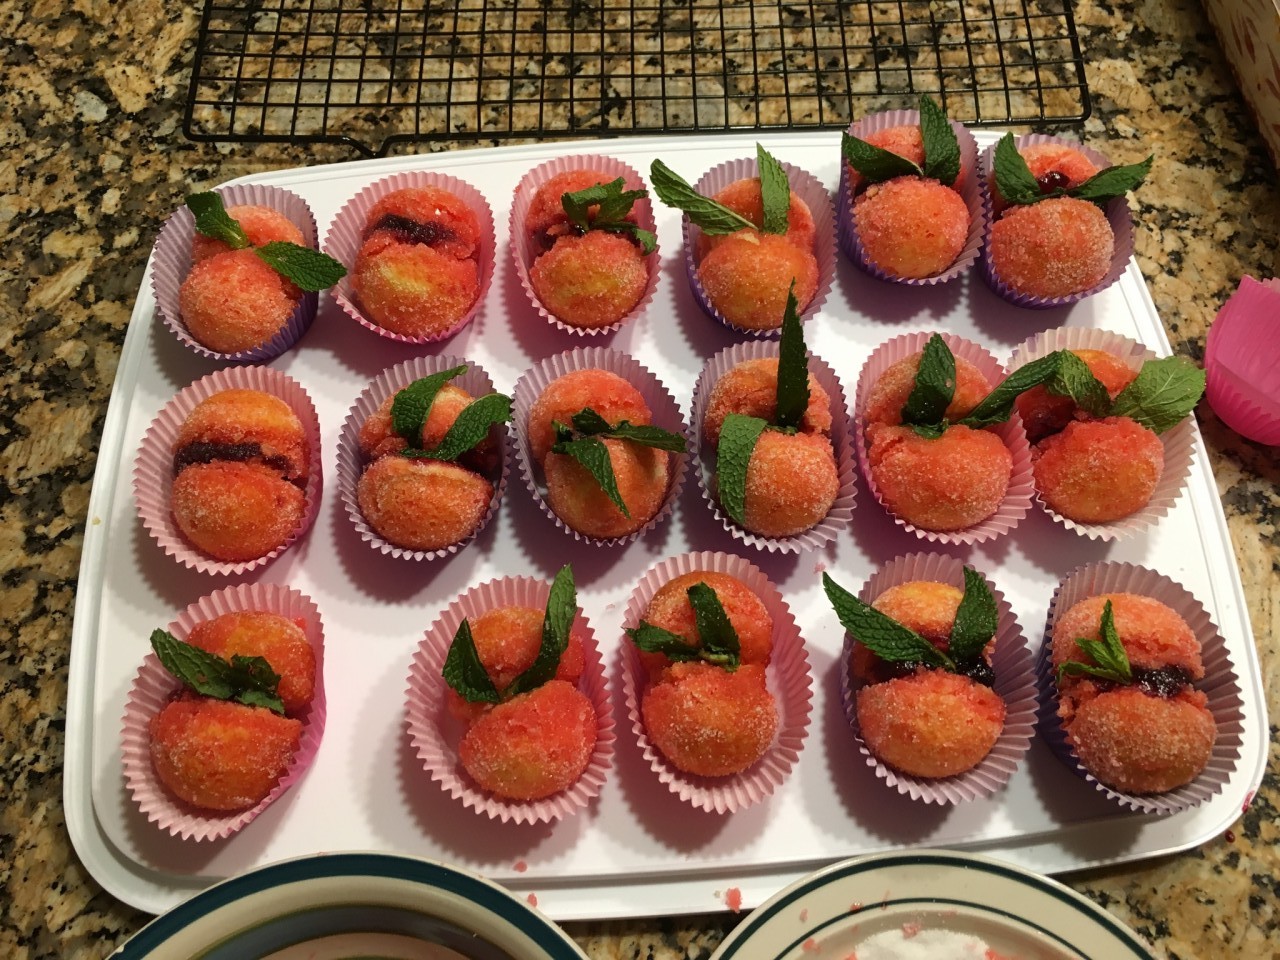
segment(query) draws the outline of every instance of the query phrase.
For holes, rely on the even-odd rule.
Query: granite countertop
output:
[[[96,449],[126,327],[153,237],[156,212],[174,208],[187,190],[261,170],[355,158],[342,146],[216,146],[185,141],[179,128],[199,13],[194,7],[139,0],[126,5],[84,0],[0,0],[10,37],[3,54],[0,130],[8,152],[0,167],[0,220],[8,232],[0,364],[0,576],[0,783],[0,956],[22,960],[104,957],[148,919],[103,893],[75,858],[64,824],[61,773],[71,620]],[[1137,256],[1176,352],[1200,359],[1207,325],[1243,274],[1275,276],[1280,245],[1280,188],[1203,13],[1194,0],[1083,1],[1074,9],[1095,106],[1091,120],[1069,132],[1107,148],[1116,162],[1134,162],[1154,150],[1159,173],[1139,193]],[[1166,958],[1274,957],[1280,937],[1280,739],[1273,721],[1271,759],[1262,789],[1228,834],[1184,854],[1070,878],[1069,882],[1133,926]],[[1226,512],[1257,638],[1270,714],[1280,716],[1280,468],[1275,451],[1239,439],[1202,404],[1198,415]],[[727,915],[567,925],[591,957],[662,960],[705,957],[738,918]]]

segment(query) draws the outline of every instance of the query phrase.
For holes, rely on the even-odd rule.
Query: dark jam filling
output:
[[[365,230],[364,239],[368,239],[378,232],[388,232],[401,242],[426,245],[432,247],[455,239],[457,235],[454,231],[435,222],[421,222],[395,214],[386,214]]]
[[[874,674],[870,683],[880,683],[889,680],[914,675],[919,669],[940,669],[920,661],[899,661],[891,662],[881,661],[876,665]],[[994,669],[984,660],[980,658],[958,663],[956,672],[983,686],[994,687]]]
[[[175,475],[187,467],[196,464],[206,464],[218,461],[253,462],[278,470],[288,479],[291,468],[291,464],[288,458],[280,455],[264,455],[260,444],[254,443],[230,444],[222,443],[194,442],[185,445],[176,451],[174,458],[174,471]]]
[[[1069,187],[1070,181],[1066,175],[1056,170],[1050,170],[1037,179],[1037,183],[1041,194],[1049,194],[1059,189],[1065,189]]]
[[[1157,669],[1145,669],[1137,668],[1132,671],[1135,685],[1143,692],[1149,695],[1167,699],[1177,696],[1182,690],[1191,685],[1191,677],[1182,669],[1174,667],[1166,667]]]

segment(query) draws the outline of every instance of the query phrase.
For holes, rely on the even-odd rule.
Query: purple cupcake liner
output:
[[[1100,292],[1116,282],[1125,271],[1134,250],[1135,236],[1127,198],[1117,197],[1109,201],[1104,211],[1114,236],[1114,246],[1111,267],[1099,283],[1087,290],[1064,297],[1039,297],[1019,293],[1001,280],[991,261],[990,248],[992,230],[999,217],[994,214],[994,143],[983,152],[981,159],[982,196],[986,220],[981,259],[983,277],[989,287],[1003,299],[1018,306],[1033,309],[1045,309],[1072,304]],[[1018,149],[1048,143],[1057,144],[1079,150],[1100,169],[1110,166],[1110,161],[1101,153],[1069,139],[1040,134],[1028,134],[1015,139]]]
[[[955,261],[943,272],[928,278],[905,278],[888,273],[873,262],[867,254],[858,235],[853,215],[855,197],[850,179],[848,162],[841,158],[841,170],[836,204],[837,218],[837,235],[841,252],[865,272],[879,279],[908,286],[934,286],[951,281],[969,271],[979,258],[987,228],[988,211],[984,205],[977,172],[978,148],[973,134],[958,121],[948,120],[960,145],[961,173],[957,189],[969,212],[969,228],[965,243]],[[918,126],[920,121],[919,110],[896,110],[874,114],[850,125],[847,132],[861,139],[878,131],[900,126]]]
[[[227,353],[211,350],[192,337],[181,318],[179,295],[181,287],[193,265],[191,250],[196,233],[194,214],[185,205],[170,214],[159,232],[152,255],[151,287],[160,318],[177,339],[197,354],[222,362],[243,363],[264,362],[282,354],[295,344],[309,328],[317,313],[318,293],[304,291],[294,311],[276,334],[259,346],[235,353]],[[249,205],[264,206],[278,211],[295,224],[302,233],[306,246],[317,247],[318,230],[311,208],[303,198],[286,189],[262,184],[234,184],[215,189],[226,207]]]
[[[1103,794],[1120,805],[1142,813],[1169,815],[1200,805],[1220,793],[1238,765],[1243,729],[1243,704],[1239,680],[1222,636],[1202,604],[1185,587],[1168,577],[1142,566],[1117,562],[1101,562],[1079,566],[1060,582],[1050,603],[1045,629],[1045,639],[1035,661],[1039,688],[1038,726],[1046,742],[1064,763]],[[1186,621],[1199,642],[1206,678],[1194,686],[1208,697],[1208,708],[1218,728],[1208,765],[1190,784],[1162,794],[1133,794],[1111,788],[1097,780],[1077,758],[1058,715],[1058,689],[1052,666],[1052,633],[1059,618],[1075,604],[1090,597],[1112,593],[1130,593],[1149,597],[1165,604]]]
[[[1032,656],[1012,608],[1002,593],[983,575],[997,603],[998,623],[992,659],[995,681],[993,689],[1006,703],[1005,727],[988,755],[972,770],[949,777],[933,779],[914,776],[896,770],[876,758],[862,738],[856,710],[856,694],[850,672],[854,638],[846,633],[840,660],[840,701],[860,752],[877,777],[900,792],[924,803],[953,804],[987,797],[1004,788],[1029,748],[1036,720],[1037,690]],[[901,556],[883,566],[865,583],[858,597],[869,604],[894,585],[921,580],[964,587],[964,564],[956,558],[940,554],[918,553]]]
[[[518,277],[531,305],[542,318],[565,332],[581,336],[612,333],[636,319],[647,310],[655,295],[660,277],[660,249],[656,247],[645,259],[649,278],[640,300],[625,316],[612,324],[600,327],[583,327],[572,325],[554,316],[542,304],[533,287],[530,272],[536,259],[535,251],[524,229],[524,224],[534,197],[540,187],[554,176],[573,170],[585,169],[598,172],[611,179],[622,177],[627,190],[648,190],[648,186],[640,174],[629,165],[615,158],[599,155],[576,155],[551,159],[530,170],[516,186],[509,216],[510,246]],[[636,202],[632,209],[638,226],[657,236],[656,222],[651,199],[645,198]]]
[[[496,475],[486,477],[494,486],[487,512],[470,535],[455,543],[433,551],[403,547],[388,541],[369,525],[360,508],[357,495],[358,483],[367,464],[359,445],[359,432],[364,423],[386,399],[421,378],[465,364],[467,370],[449,382],[477,398],[496,392],[491,377],[477,363],[450,356],[443,355],[413,358],[386,369],[373,380],[357,398],[344,421],[339,438],[336,463],[339,494],[351,522],[366,543],[384,554],[415,561],[427,561],[454,554],[475,539],[495,515],[506,487],[509,469],[506,453],[507,429],[501,424],[497,446],[502,462]]]
[[[482,193],[468,182],[449,175],[432,171],[407,171],[391,175],[371,183],[345,203],[331,223],[324,242],[324,251],[344,265],[348,272],[333,289],[332,296],[346,314],[362,326],[388,339],[409,344],[421,344],[442,341],[454,335],[474,320],[483,305],[493,278],[496,254],[495,226],[491,208]],[[415,337],[391,331],[365,316],[353,287],[353,273],[358,253],[363,245],[363,237],[368,210],[379,200],[395,191],[414,187],[434,187],[451,192],[474,212],[478,220],[479,234],[475,259],[478,266],[478,282],[476,298],[469,310],[451,327],[438,333]]]
[[[809,209],[815,227],[815,256],[818,267],[818,282],[812,299],[800,313],[801,322],[807,321],[818,312],[833,287],[835,276],[836,253],[830,192],[814,175],[789,163],[782,162],[791,190]],[[682,218],[682,231],[686,272],[695,299],[704,312],[735,332],[757,337],[778,337],[781,331],[781,316],[777,327],[766,329],[746,328],[730,322],[710,301],[698,274],[696,251],[702,232],[685,214]],[[759,176],[756,157],[725,161],[707,171],[694,185],[695,191],[704,196],[711,196],[735,182]]]
[[[779,356],[780,344],[776,341],[752,341],[727,347],[706,362],[695,386],[688,437],[703,498],[726,531],[749,545],[772,552],[791,553],[821,548],[850,526],[856,502],[856,472],[854,447],[844,390],[833,369],[822,359],[809,354],[809,374],[828,395],[832,416],[831,440],[835,454],[839,487],[836,498],[825,518],[811,529],[791,537],[775,538],[755,534],[738,525],[722,508],[713,492],[716,467],[716,451],[708,445],[704,449],[703,423],[712,391],[719,379],[734,367],[745,361]]]
[[[586,369],[600,369],[616,374],[638,390],[651,411],[653,425],[686,437],[687,432],[678,404],[662,382],[646,367],[624,353],[601,347],[580,347],[547,358],[527,370],[516,383],[513,393],[513,411],[515,456],[527,488],[546,516],[577,540],[601,546],[621,546],[633,541],[666,520],[673,511],[685,478],[689,457],[687,453],[672,454],[671,479],[663,505],[649,521],[637,531],[619,538],[597,538],[579,532],[566,524],[551,508],[545,497],[541,464],[535,465],[527,437],[528,418],[534,404],[551,382],[570,372]]]

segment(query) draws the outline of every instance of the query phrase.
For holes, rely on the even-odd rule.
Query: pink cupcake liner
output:
[[[280,371],[266,367],[249,366],[219,370],[191,384],[176,395],[159,413],[142,439],[133,474],[134,496],[143,525],[165,553],[184,565],[203,573],[220,574],[242,574],[258,568],[273,560],[310,529],[319,507],[322,489],[321,444],[318,415],[310,397],[299,383]],[[171,499],[174,476],[174,445],[183,423],[197,405],[217,393],[238,388],[257,390],[284,400],[302,423],[309,454],[309,471],[304,490],[304,513],[299,525],[285,542],[264,556],[248,561],[221,561],[204,554],[188,543],[172,516]]]
[[[812,174],[789,163],[782,162],[791,189],[809,208],[815,227],[815,255],[818,267],[818,283],[812,300],[800,313],[800,320],[806,321],[816,315],[834,285],[836,256],[831,198],[827,188]],[[731,330],[756,337],[778,337],[781,331],[781,316],[777,328],[759,330],[743,327],[729,321],[710,301],[699,277],[695,254],[702,231],[685,215],[682,219],[682,231],[686,272],[696,300],[705,312]],[[712,196],[736,181],[758,177],[758,164],[755,156],[723,162],[706,172],[694,185],[695,191],[704,196]]]
[[[148,654],[141,665],[128,698],[122,720],[122,762],[126,787],[146,819],[172,835],[195,841],[224,839],[247,825],[304,775],[320,747],[327,715],[324,675],[324,630],[319,610],[311,599],[297,590],[278,584],[254,583],[227,587],[195,601],[167,627],[177,639],[185,641],[194,625],[228,613],[245,611],[266,612],[305,622],[304,632],[315,653],[316,681],[313,701],[298,719],[304,724],[299,746],[286,773],[267,797],[251,809],[230,813],[201,810],[171,795],[156,775],[150,757],[150,722],[184,685],[166,671],[154,653]]]
[[[349,271],[332,290],[333,298],[347,315],[366,328],[388,339],[409,344],[420,344],[442,341],[454,335],[473,320],[483,305],[494,274],[496,243],[493,213],[482,193],[464,180],[435,171],[404,171],[373,182],[347,201],[332,221],[324,242],[324,251],[342,263]],[[353,288],[352,279],[355,262],[362,245],[368,212],[377,201],[395,191],[415,187],[434,187],[452,192],[476,214],[479,227],[479,238],[476,254],[479,276],[477,296],[471,308],[454,326],[437,334],[413,337],[393,332],[365,316]]]
[[[812,705],[811,669],[797,622],[777,587],[753,563],[732,554],[705,551],[685,554],[662,561],[645,573],[628,600],[622,628],[637,627],[655,593],[670,580],[691,572],[719,572],[741,580],[762,600],[774,623],[772,659],[767,669],[767,684],[778,705],[779,723],[773,742],[762,758],[744,772],[724,778],[702,777],[681,771],[668,761],[650,740],[641,715],[640,701],[646,684],[646,671],[635,645],[624,635],[620,659],[622,688],[627,713],[641,749],[658,779],[682,800],[705,812],[733,813],[768,798],[790,774],[807,735]]]
[[[463,619],[473,618],[498,607],[517,606],[545,609],[551,583],[526,577],[506,577],[472,587],[449,605],[426,633],[415,653],[407,676],[406,717],[409,739],[429,776],[467,808],[503,822],[530,823],[552,822],[584,809],[600,792],[612,763],[615,735],[607,681],[593,631],[579,608],[573,627],[583,636],[585,663],[579,689],[591,700],[597,717],[597,740],[587,767],[576,783],[556,795],[537,801],[512,801],[500,799],[475,785],[458,761],[458,745],[464,731],[462,723],[454,719],[447,710],[446,687],[441,673],[453,636]]]
[[[652,412],[652,424],[686,437],[686,428],[677,402],[660,380],[647,368],[631,357],[618,351],[597,347],[580,347],[547,358],[527,370],[516,383],[513,393],[515,456],[527,488],[546,516],[577,540],[603,546],[618,546],[630,543],[664,521],[673,511],[685,478],[689,458],[687,453],[673,454],[670,486],[664,504],[650,521],[634,533],[618,538],[595,538],[574,530],[558,517],[547,502],[541,466],[534,463],[527,439],[527,424],[531,408],[551,382],[568,373],[584,369],[601,369],[618,375],[637,389]]]
[[[982,192],[986,221],[981,260],[983,277],[992,290],[1005,300],[1018,306],[1034,309],[1044,309],[1072,304],[1100,292],[1110,286],[1123,274],[1134,251],[1134,232],[1127,198],[1117,197],[1108,202],[1104,211],[1114,235],[1114,250],[1110,269],[1098,284],[1087,290],[1064,297],[1039,297],[1019,293],[1001,280],[990,259],[990,239],[993,226],[999,218],[995,215],[992,196],[995,190],[994,175],[994,159],[995,147],[994,143],[984,151],[981,158]],[[1078,150],[1101,169],[1111,165],[1105,155],[1068,139],[1040,134],[1027,134],[1015,139],[1018,149],[1045,143],[1059,144]]]
[[[215,352],[192,337],[182,320],[179,299],[180,288],[192,267],[191,247],[196,234],[194,213],[183,205],[168,217],[158,235],[152,257],[151,287],[161,319],[178,340],[197,354],[222,362],[253,363],[266,361],[283,353],[301,338],[315,318],[318,304],[318,293],[304,291],[297,306],[282,328],[271,338],[257,347],[234,353]],[[282,213],[301,230],[306,246],[316,248],[318,232],[315,219],[307,201],[287,189],[261,184],[236,184],[215,189],[225,206],[254,205],[268,207]]]
[[[385,370],[374,379],[357,398],[344,421],[338,442],[337,459],[337,477],[339,494],[352,524],[367,544],[384,554],[416,561],[432,560],[455,553],[471,542],[487,525],[497,511],[508,480],[508,460],[506,454],[507,431],[505,425],[501,425],[498,447],[502,465],[496,475],[486,477],[494,486],[487,512],[469,536],[449,546],[434,550],[417,550],[397,545],[387,540],[368,524],[360,508],[357,495],[358,483],[367,464],[359,446],[359,433],[363,424],[387,398],[421,378],[459,366],[466,365],[468,369],[449,382],[477,398],[496,392],[489,374],[473,362],[446,355],[412,358]]]
[[[822,359],[809,354],[809,373],[828,394],[832,413],[831,438],[836,457],[839,490],[836,499],[826,517],[811,529],[795,536],[783,538],[770,538],[753,533],[739,526],[721,507],[713,492],[717,452],[710,447],[703,449],[703,423],[712,391],[718,380],[734,367],[745,361],[779,356],[779,341],[752,341],[727,347],[706,362],[694,389],[692,416],[688,434],[703,498],[726,531],[751,546],[770,551],[787,553],[816,549],[833,540],[851,524],[856,498],[856,468],[845,393],[833,369]]]
[[[991,662],[995,675],[994,691],[1006,702],[1005,725],[990,753],[972,770],[946,778],[922,778],[898,771],[877,759],[862,739],[856,708],[856,695],[849,669],[855,639],[846,633],[841,656],[840,701],[861,753],[878,778],[914,800],[942,804],[962,803],[989,796],[1004,788],[1029,748],[1036,720],[1037,692],[1033,658],[1018,622],[1005,596],[983,575],[997,603],[998,622]],[[859,598],[868,605],[893,586],[914,581],[945,583],[964,590],[964,562],[943,554],[915,553],[898,557],[877,570],[859,592]]]
[[[1128,563],[1100,562],[1080,566],[1061,581],[1050,603],[1043,644],[1036,665],[1040,689],[1039,724],[1043,736],[1055,753],[1073,770],[1116,803],[1139,812],[1167,815],[1200,805],[1220,792],[1237,767],[1242,739],[1242,699],[1239,680],[1222,636],[1202,604],[1183,585],[1150,569]],[[1077,603],[1087,598],[1110,593],[1130,593],[1150,597],[1170,607],[1186,621],[1201,645],[1205,679],[1194,685],[1208,697],[1208,706],[1217,726],[1217,735],[1208,764],[1194,782],[1163,794],[1140,795],[1121,792],[1101,783],[1081,765],[1067,737],[1057,713],[1058,693],[1051,658],[1052,634],[1059,617]]]
[[[1221,420],[1234,431],[1252,440],[1269,445],[1280,445],[1280,340],[1276,336],[1276,318],[1280,316],[1280,280],[1272,279],[1260,282],[1248,276],[1243,276],[1238,289],[1223,306],[1208,331],[1205,360],[1207,381],[1206,392],[1210,404]]]
[[[1194,458],[1195,434],[1193,418],[1189,416],[1176,426],[1159,435],[1164,451],[1164,468],[1151,499],[1143,509],[1121,520],[1104,524],[1078,522],[1059,514],[1047,505],[1037,491],[1036,498],[1043,509],[1058,523],[1092,539],[1107,541],[1124,539],[1151,527],[1172,508],[1186,484]],[[1113,332],[1098,329],[1064,327],[1041,332],[1015,347],[1009,366],[1010,373],[1032,361],[1061,349],[1076,350],[1100,350],[1114,355],[1136,371],[1147,361],[1156,358],[1156,354],[1138,342]]]
[[[660,256],[657,248],[645,258],[649,279],[641,298],[628,314],[613,324],[602,327],[580,327],[562,321],[546,310],[533,288],[530,272],[536,258],[535,248],[523,228],[530,206],[539,188],[550,179],[560,174],[577,170],[597,171],[605,176],[606,182],[622,177],[627,190],[648,189],[648,185],[637,171],[625,162],[604,155],[574,155],[551,159],[530,170],[516,186],[509,217],[510,245],[518,277],[532,307],[545,320],[564,331],[581,336],[613,333],[642,314],[653,300],[660,276]],[[644,198],[632,206],[636,221],[641,228],[657,235],[656,222],[651,199]]]
[[[969,271],[980,256],[989,213],[984,206],[977,170],[978,148],[972,133],[959,122],[950,119],[949,123],[956,135],[961,152],[961,179],[958,191],[969,211],[969,230],[961,252],[949,268],[937,275],[925,278],[905,278],[888,273],[873,262],[867,254],[858,235],[853,216],[854,196],[850,180],[848,163],[841,157],[841,171],[836,205],[837,215],[837,234],[840,248],[848,258],[866,272],[879,279],[910,286],[932,286],[948,282]],[[851,124],[847,132],[851,135],[863,139],[878,131],[899,126],[919,126],[920,115],[918,110],[896,110],[871,115]]]
[[[893,363],[922,351],[932,333],[922,332],[895,337],[877,347],[863,365],[856,390],[854,438],[858,461],[871,493],[899,526],[923,539],[936,543],[969,545],[993,539],[1010,532],[1029,511],[1034,493],[1034,483],[1030,447],[1020,420],[1015,412],[1008,422],[988,428],[1000,437],[1012,454],[1011,476],[1004,500],[994,515],[974,526],[961,531],[943,532],[924,530],[896,515],[886,506],[872,474],[866,437],[866,411],[872,387]],[[994,387],[1004,379],[1005,373],[1001,365],[986,349],[971,341],[943,332],[941,336],[956,357],[969,361],[979,369]]]

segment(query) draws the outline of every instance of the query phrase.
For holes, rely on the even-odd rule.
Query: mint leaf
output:
[[[688,662],[705,659],[704,652],[680,635],[642,620],[635,628],[627,628],[625,632],[638,648],[645,652],[662,654],[674,662]]]
[[[572,416],[573,428],[581,434],[587,436],[603,434],[614,428],[611,424],[592,408],[587,407]]]
[[[901,411],[902,424],[933,427],[943,422],[947,408],[953,399],[956,386],[956,368],[954,356],[945,341],[936,332],[927,341],[921,355],[913,388]]]
[[[629,440],[642,445],[678,453],[685,453],[686,443],[682,436],[652,425],[632,425],[627,421],[623,421],[610,429],[603,435],[612,438]]]
[[[998,625],[998,613],[996,601],[984,578],[972,568],[964,567],[965,590],[952,627],[949,642],[949,653],[952,659],[960,663],[981,657],[987,644],[995,635]]]
[[[195,229],[201,235],[225,242],[233,249],[242,249],[251,246],[248,238],[239,223],[228,215],[220,195],[211,191],[187,195],[185,203],[195,216]]]
[[[761,184],[763,216],[762,232],[773,234],[786,234],[788,227],[788,214],[790,203],[790,190],[787,175],[782,165],[758,143],[756,147],[759,177]]]
[[[927,640],[845,590],[824,572],[823,577],[824,590],[842,625],[852,637],[883,660],[891,662],[915,662],[955,672],[955,666],[951,659]]]
[[[1100,626],[1101,641],[1077,637],[1076,644],[1093,661],[1093,665],[1068,660],[1059,667],[1058,676],[1060,680],[1063,675],[1089,675],[1119,683],[1132,683],[1132,672],[1126,652],[1115,628],[1112,604],[1108,599],[1104,605]]]
[[[501,702],[501,697],[485,668],[476,649],[468,620],[464,618],[459,625],[448,651],[442,669],[442,676],[446,683],[467,702],[496,704]]]
[[[554,678],[562,656],[568,646],[571,627],[577,610],[575,583],[571,566],[566,564],[556,575],[549,594],[545,610],[540,647],[535,662],[515,679],[505,693],[509,697],[534,690]]]
[[[1067,195],[1089,201],[1100,203],[1124,195],[1130,190],[1134,189],[1144,181],[1152,166],[1154,155],[1150,155],[1146,160],[1136,164],[1108,167],[1078,186],[1066,191]]]
[[[923,175],[937,180],[950,187],[960,175],[961,155],[957,136],[940,107],[928,95],[921,95],[919,103],[920,125],[924,150]]]
[[[642,254],[646,256],[652,253],[657,248],[657,239],[655,234],[629,221],[621,220],[616,222],[604,223],[594,223],[593,228],[613,233],[628,234],[634,238],[640,246]]]
[[[808,363],[802,328],[797,309],[798,303],[794,293],[794,278],[789,289],[782,322],[776,394],[775,425],[784,428],[798,428],[809,404]]]
[[[919,424],[911,425],[912,431],[924,439],[933,440],[939,439],[946,431],[949,424],[944,420],[943,422],[934,424]]]
[[[1009,421],[1017,396],[1029,389],[1052,381],[1058,374],[1061,362],[1061,355],[1066,351],[1056,351],[1046,356],[1030,362],[1009,375],[965,417],[957,423],[976,429]]]
[[[623,219],[630,211],[635,201],[648,195],[644,190],[624,191],[624,178],[620,177],[609,183],[601,183],[579,191],[562,194],[562,206],[566,214],[574,224],[584,231],[591,229],[596,221],[611,222]],[[588,213],[593,205],[598,207],[595,218],[591,218]]]
[[[1183,357],[1172,356],[1144,363],[1136,378],[1117,396],[1111,408],[1111,416],[1128,416],[1159,435],[1181,422],[1194,408],[1204,392],[1206,380],[1205,372]]]
[[[403,454],[412,457],[422,457],[444,461],[456,461],[458,457],[474,448],[487,437],[492,426],[509,421],[512,414],[512,399],[502,394],[494,393],[475,399],[462,410],[438,445],[430,451],[419,451],[409,448]]]
[[[1029,168],[1025,160],[1018,151],[1012,134],[1005,134],[997,143],[994,156],[994,171],[997,189],[1000,194],[1008,203],[1016,205],[1033,203],[1043,198],[1039,185]]]
[[[235,655],[229,662],[196,646],[180,641],[166,631],[157,629],[150,635],[151,646],[165,669],[190,689],[205,696],[224,701],[233,700],[247,705],[264,707],[283,716],[285,710],[277,692],[279,677],[263,657]]]
[[[726,235],[745,228],[755,229],[755,224],[719,203],[697,193],[693,187],[663,164],[660,160],[654,160],[651,166],[651,180],[655,193],[663,202],[684,212],[694,224],[710,235]]]
[[[1054,377],[1046,382],[1045,387],[1052,394],[1071,398],[1077,406],[1094,416],[1105,417],[1111,406],[1111,400],[1106,388],[1094,375],[1085,361],[1070,351],[1060,351],[1058,369]]]
[[[877,183],[902,176],[922,176],[924,171],[911,161],[897,154],[873,145],[846,133],[842,133],[841,152],[844,158],[867,183]]]
[[[747,471],[752,454],[760,435],[768,425],[763,419],[731,413],[724,420],[717,449],[717,480],[720,501],[731,518],[740,525],[745,524],[745,503]]]
[[[588,436],[575,439],[558,442],[551,447],[552,452],[573,457],[589,472],[609,498],[628,519],[631,515],[621,497],[613,470],[608,449],[601,439],[595,436]]]
[[[462,365],[418,379],[397,392],[392,403],[391,414],[392,430],[407,440],[412,447],[420,447],[422,430],[436,396],[447,382],[465,372],[468,367]]]
[[[274,241],[255,249],[255,254],[276,272],[304,291],[317,292],[333,286],[347,273],[345,267],[335,259],[319,251],[288,242]]]
[[[245,656],[237,654],[230,658],[230,680],[236,688],[234,699],[242,704],[267,708],[281,715],[285,713],[283,702],[277,694],[280,677],[274,670],[266,659],[260,656]]]
[[[739,638],[713,588],[704,583],[696,583],[685,590],[694,612],[695,621],[704,658],[723,666],[731,671],[740,665],[740,647]]]

